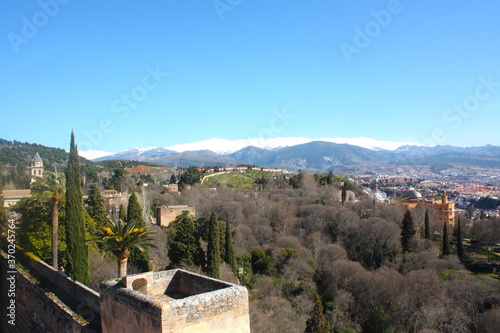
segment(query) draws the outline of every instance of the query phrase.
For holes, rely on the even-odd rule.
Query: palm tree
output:
[[[130,249],[135,248],[145,252],[148,247],[157,247],[151,242],[153,241],[152,232],[145,228],[140,228],[133,222],[127,223],[120,219],[116,222],[110,221],[110,227],[104,228],[105,234],[102,238],[93,240],[91,241],[96,242],[103,243],[105,251],[113,254],[116,256],[118,267],[118,274],[120,278],[126,276],[127,272],[127,266],[128,258],[130,255]]]

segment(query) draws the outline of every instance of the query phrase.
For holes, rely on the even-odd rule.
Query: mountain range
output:
[[[459,166],[471,166],[491,168],[500,168],[500,147],[489,145],[478,147],[426,146],[409,142],[402,142],[380,141],[368,138],[346,139],[323,139],[287,138],[233,140],[213,139],[168,147],[134,148],[93,159],[94,161],[111,160],[135,160],[176,167],[201,166],[224,166],[242,164],[249,164],[293,170],[299,169],[317,172],[323,172],[331,170],[337,172],[358,172],[388,165],[431,165],[440,169]],[[83,157],[87,152],[82,152]]]

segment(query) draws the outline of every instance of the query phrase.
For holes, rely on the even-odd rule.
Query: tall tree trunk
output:
[[[116,253],[118,268],[118,274],[120,278],[125,277],[127,274],[127,269],[128,257],[130,256],[130,252],[128,250],[124,250],[126,251]]]
[[[53,201],[52,224],[52,265],[55,270],[58,270],[58,206],[60,197],[59,196],[58,192],[56,191],[53,196]]]
[[[125,277],[127,274],[127,266],[128,258],[124,258],[126,259],[118,259],[118,274],[120,278]]]

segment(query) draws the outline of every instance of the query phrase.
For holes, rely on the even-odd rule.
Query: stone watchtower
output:
[[[244,287],[179,269],[169,271],[149,272],[127,276],[122,279],[105,281],[100,284],[100,305],[102,333],[125,333],[129,332],[176,333],[250,333],[250,326],[248,296],[248,290]]]
[[[40,156],[37,152],[32,160],[30,168],[31,182],[35,182],[35,177],[39,177],[42,178],[43,176],[44,169],[43,165],[43,161]]]

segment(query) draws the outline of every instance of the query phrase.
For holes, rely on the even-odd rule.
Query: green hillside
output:
[[[264,185],[271,179],[275,179],[278,175],[274,172],[264,171],[257,169],[250,169],[242,171],[228,171],[225,173],[220,173],[209,176],[204,179],[203,184],[210,186],[220,186],[234,188],[247,189],[256,188],[257,186]],[[283,178],[283,174],[280,174],[279,177]]]
[[[256,178],[250,176],[246,174],[238,173],[224,173],[226,174],[221,174],[213,176],[206,178],[203,184],[210,186],[223,186],[233,188],[240,188],[247,189],[252,188],[256,186]]]
[[[30,179],[29,168],[34,155],[38,152],[43,161],[44,169],[50,172],[64,172],[68,161],[68,154],[64,149],[49,147],[43,145],[25,142],[11,141],[0,139],[0,169],[1,181],[5,188],[28,188]],[[93,162],[81,157],[80,160],[83,172],[90,181],[97,177],[97,172],[100,167]]]
[[[0,139],[0,181],[5,189],[18,189],[29,188],[30,179],[29,170],[31,162],[35,154],[38,152],[43,161],[44,170],[50,172],[58,171],[64,173],[66,169],[69,153],[63,149],[50,147],[38,144]],[[123,160],[110,160],[98,162],[93,162],[80,156],[80,162],[82,169],[82,173],[85,175],[87,182],[94,182],[98,180],[98,173],[101,171],[130,168],[140,165],[155,167],[160,165],[152,163]]]

